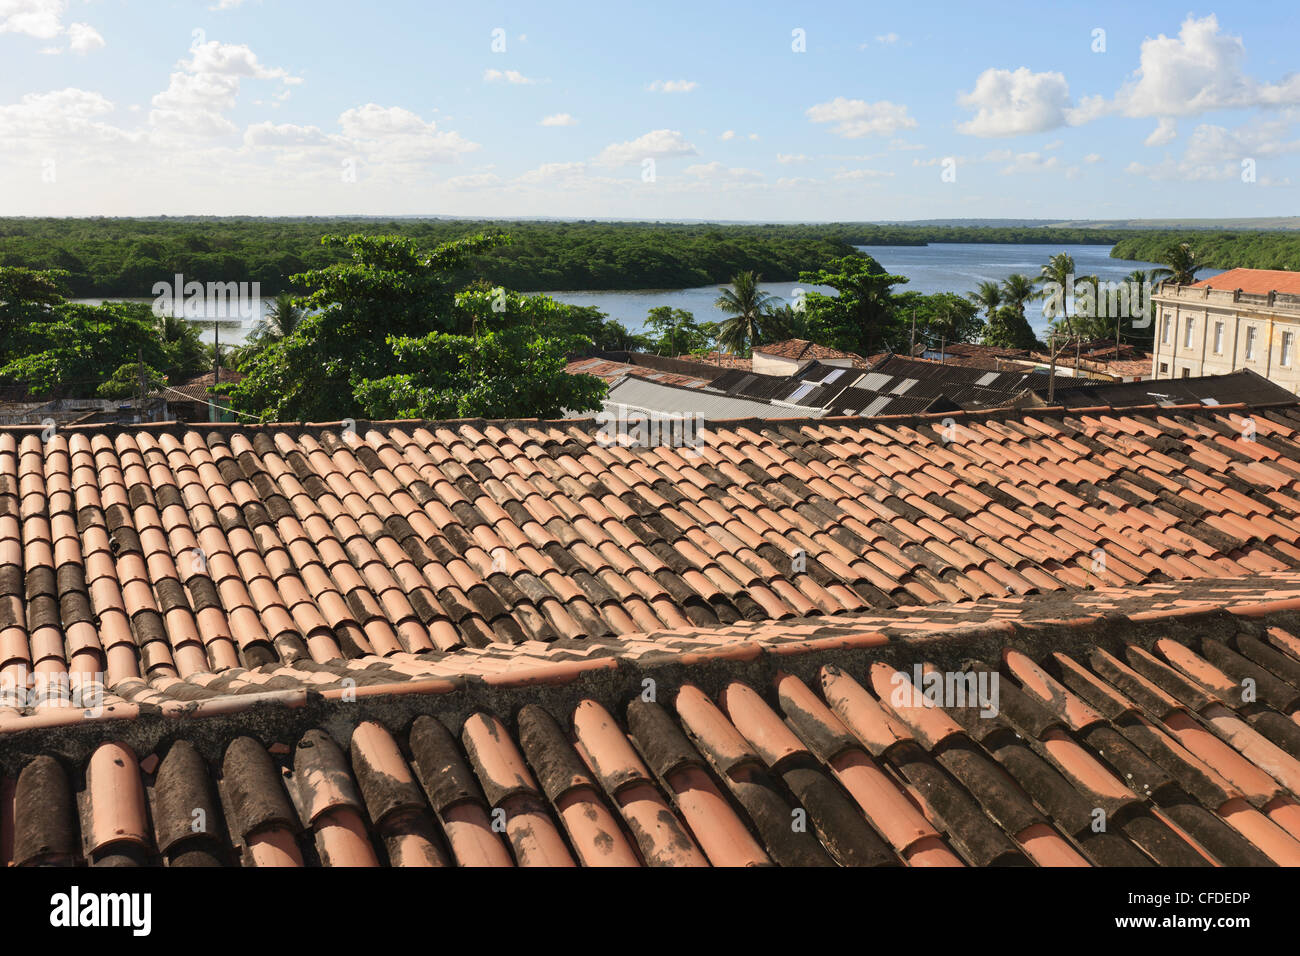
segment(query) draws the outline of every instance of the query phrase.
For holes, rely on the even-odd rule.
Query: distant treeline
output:
[[[1133,260],[1162,261],[1162,253],[1174,243],[1188,242],[1196,253],[1198,263],[1212,269],[1250,268],[1300,271],[1300,234],[1294,231],[1188,232],[1159,231],[1130,236],[1118,241],[1110,253],[1113,257]]]
[[[179,274],[201,282],[258,282],[265,296],[291,289],[288,277],[340,261],[341,250],[320,245],[323,234],[407,235],[426,247],[487,230],[507,232],[513,241],[482,256],[467,273],[517,291],[667,289],[729,282],[739,271],[754,271],[768,281],[790,281],[852,251],[851,246],[918,245],[929,243],[1120,243],[1113,256],[1160,261],[1160,252],[1180,234],[1105,227],[987,227],[845,223],[810,225],[747,225],[419,219],[251,218],[167,217],[155,219],[0,219],[0,265],[66,270],[68,290],[76,297],[130,297],[151,295],[154,284]],[[1275,232],[1197,233],[1188,236],[1208,264],[1222,268],[1238,265],[1300,269],[1300,236]]]

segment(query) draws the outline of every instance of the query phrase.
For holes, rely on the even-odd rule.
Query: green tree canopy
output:
[[[658,306],[650,310],[644,325],[654,333],[650,337],[651,349],[659,354],[671,356],[710,350],[715,347],[717,326],[713,323],[699,323],[692,312],[667,306]]]
[[[433,331],[420,338],[393,336],[394,374],[356,383],[356,397],[365,415],[376,418],[559,417],[566,411],[578,412],[598,410],[607,387],[601,379],[587,375],[571,375],[566,372],[567,356],[591,343],[584,336],[568,331],[568,307],[545,296],[506,295],[504,302],[492,292],[472,291],[457,297],[457,308],[472,319],[474,333],[467,335]]]
[[[751,271],[742,271],[733,276],[731,288],[722,288],[714,305],[728,316],[718,324],[718,343],[728,351],[738,355],[749,355],[753,347],[774,340],[775,323],[771,319],[772,312],[781,302],[780,298],[763,291],[761,287],[762,277]]]
[[[833,260],[820,270],[800,272],[799,282],[832,287],[838,292],[837,297],[809,291],[804,300],[815,329],[822,331],[826,345],[866,356],[885,347],[897,348],[907,345],[906,323],[911,321],[899,312],[892,287],[909,282],[907,277],[887,273],[874,258],[866,255],[854,255]]]
[[[440,245],[427,254],[403,236],[326,236],[321,242],[349,250],[348,260],[292,277],[309,291],[300,302],[308,312],[289,334],[246,360],[240,369],[246,376],[230,393],[237,407],[274,421],[336,420],[356,416],[359,409],[352,390],[355,382],[382,379],[392,371],[393,340],[420,338],[432,332],[467,333],[469,318],[455,311],[455,279],[473,256],[507,241],[500,235],[478,235]]]

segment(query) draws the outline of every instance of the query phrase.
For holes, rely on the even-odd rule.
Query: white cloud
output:
[[[1300,152],[1300,134],[1295,127],[1300,121],[1300,110],[1291,110],[1278,115],[1252,121],[1234,129],[1212,124],[1198,125],[1189,137],[1183,156],[1148,165],[1135,162],[1126,167],[1126,172],[1156,180],[1179,181],[1228,181],[1240,178],[1243,161],[1253,161]],[[1258,181],[1262,184],[1278,184],[1261,175]]]
[[[503,181],[497,174],[489,172],[475,173],[450,178],[444,181],[442,185],[448,188],[456,190],[469,190],[490,188],[501,185]]]
[[[433,121],[426,122],[419,115],[400,107],[384,107],[371,103],[345,111],[338,119],[344,138],[375,161],[395,164],[408,163],[444,163],[453,161],[462,154],[478,149],[479,145],[466,140],[457,133],[439,131]]]
[[[126,140],[130,135],[103,121],[115,108],[101,93],[73,88],[61,90],[23,96],[17,103],[0,106],[0,143],[4,148],[1,152],[37,149],[47,150],[63,147],[73,148],[90,144]]]
[[[897,33],[892,31],[886,34],[878,35],[875,38],[876,42],[883,45],[892,45],[897,44],[900,38]]]
[[[698,87],[698,83],[694,81],[680,80],[670,80],[668,81],[653,81],[647,88],[652,92],[675,93],[683,93],[692,91]]]
[[[680,132],[666,129],[662,129],[647,133],[637,139],[621,143],[609,144],[593,161],[596,165],[607,166],[621,166],[640,162],[647,158],[665,158],[678,156],[697,155],[696,148],[684,139]]]
[[[270,122],[264,122],[247,127],[244,133],[244,143],[248,146],[256,148],[297,148],[329,145],[330,140],[318,127],[289,124],[274,124]]]
[[[1052,151],[1060,148],[1064,145],[1064,141],[1058,138],[1044,145],[1044,151]]]
[[[1103,161],[1103,157],[1097,153],[1091,153],[1083,156],[1083,162],[1087,164],[1095,164]]]
[[[526,172],[516,178],[516,182],[527,183],[541,183],[583,176],[588,165],[580,161],[566,162],[547,163]]]
[[[68,27],[69,43],[69,49],[74,53],[82,55],[105,46],[105,41],[98,31],[88,24],[80,23],[73,23]]]
[[[1044,157],[1038,151],[1015,154],[1013,161],[999,172],[1003,175],[1008,175],[1043,172],[1058,167],[1060,163],[1059,156]]]
[[[217,0],[219,1],[208,9],[216,11],[235,9],[241,6],[246,0]]]
[[[777,162],[784,165],[803,163],[811,161],[811,157],[804,154],[785,154],[777,153],[776,158]]]
[[[565,127],[577,125],[578,120],[568,113],[557,113],[545,117],[541,120],[539,125],[546,127]]]
[[[734,130],[728,130],[724,131],[719,138],[724,141],[729,141],[735,138],[736,134]]]
[[[878,170],[861,168],[863,169],[842,169],[835,172],[834,179],[847,181],[870,180],[893,177],[895,173]]]
[[[1276,85],[1247,76],[1241,67],[1246,53],[1241,38],[1221,33],[1215,14],[1198,19],[1190,14],[1181,26],[1177,38],[1161,35],[1143,40],[1138,68],[1110,102],[1099,96],[1085,100],[1081,107],[1089,117],[1115,113],[1135,118],[1188,116],[1220,109],[1300,105],[1300,73],[1290,75]]]
[[[66,0],[0,0],[0,33],[9,32],[23,34],[40,39],[52,39],[63,32],[62,17],[67,5]]]
[[[858,138],[869,135],[891,135],[901,129],[917,127],[916,121],[910,117],[906,106],[884,101],[870,103],[860,100],[838,97],[830,101],[812,106],[805,113],[813,123],[832,123],[831,133],[847,138]]]
[[[234,108],[243,80],[277,80],[288,86],[302,82],[284,69],[265,65],[247,45],[210,41],[191,48],[189,58],[178,62],[177,71],[170,74],[168,88],[153,97],[149,119],[158,145],[174,145],[194,140],[233,135],[239,130],[225,114]]]
[[[748,139],[752,141],[758,141],[760,138],[759,134],[755,133],[748,134]]]
[[[756,181],[763,179],[762,173],[751,169],[741,168],[727,168],[722,163],[716,161],[706,164],[697,164],[689,166],[683,171],[687,174],[705,180]]]
[[[1064,76],[1058,72],[1033,73],[1025,66],[1014,71],[990,68],[979,75],[971,92],[959,94],[958,103],[964,107],[978,111],[975,116],[957,127],[961,133],[982,137],[1004,137],[1043,132],[1067,124],[1072,107],[1068,84]]]
[[[1144,145],[1154,147],[1166,145],[1174,140],[1177,136],[1177,122],[1172,118],[1167,117],[1160,119],[1157,126],[1144,141]]]
[[[534,85],[536,81],[515,70],[508,70],[486,69],[482,78],[487,82],[505,82],[514,85]]]
[[[239,88],[239,78],[214,74],[193,74],[177,72],[171,74],[168,89],[152,97],[152,104],[160,110],[200,109],[215,112],[226,111],[234,107]]]
[[[299,78],[291,77],[285,69],[267,67],[260,62],[257,56],[246,44],[225,44],[218,41],[209,41],[191,49],[191,58],[180,62],[177,67],[190,73],[259,79],[280,79],[288,83],[300,82]]]

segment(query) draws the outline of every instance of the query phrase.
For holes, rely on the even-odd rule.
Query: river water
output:
[[[1074,256],[1078,275],[1095,275],[1104,280],[1120,280],[1134,270],[1157,268],[1154,263],[1109,258],[1110,246],[1067,244],[934,244],[922,246],[863,246],[858,248],[877,259],[888,272],[907,276],[910,282],[895,289],[927,293],[949,291],[964,294],[975,290],[981,281],[1001,281],[1015,272],[1035,276],[1052,255],[1064,251]],[[717,284],[687,289],[618,291],[559,291],[547,293],[559,301],[575,305],[595,306],[636,333],[642,330],[649,309],[664,305],[692,312],[698,321],[719,321],[725,317],[713,304],[719,293]],[[249,320],[220,320],[219,333],[222,344],[239,344],[252,331],[273,299],[262,299]],[[832,292],[824,287],[785,283],[763,283],[765,291],[793,303],[795,290]],[[1029,303],[1029,322],[1040,335],[1047,329],[1040,302]],[[211,342],[214,336],[212,319],[201,320],[203,340]],[[1202,270],[1198,279],[1218,274],[1219,270]],[[102,299],[77,300],[97,305]],[[151,303],[149,297],[128,300]]]

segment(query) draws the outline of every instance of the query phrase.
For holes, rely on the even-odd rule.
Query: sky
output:
[[[408,215],[800,221],[965,218],[1097,219],[1283,216],[1300,213],[1300,78],[1294,5],[1270,0],[1194,10],[1166,2],[1019,3],[731,2],[406,2],[402,0],[0,0],[0,215]]]

